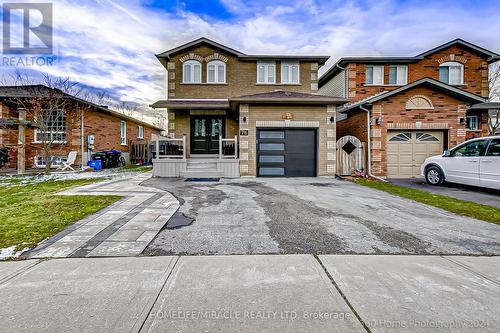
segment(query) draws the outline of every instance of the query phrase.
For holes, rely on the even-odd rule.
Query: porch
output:
[[[153,159],[153,177],[170,177],[197,178],[236,178],[240,177],[239,170],[238,145],[238,137],[229,138],[225,138],[221,136],[217,138],[212,138],[212,143],[216,143],[217,147],[215,153],[207,154],[190,154],[191,149],[187,145],[187,139],[185,134],[180,138],[171,138],[159,136],[154,136],[152,149]]]

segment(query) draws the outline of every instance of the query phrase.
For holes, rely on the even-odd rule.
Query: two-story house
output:
[[[336,106],[346,103],[347,99],[334,96],[322,96],[318,94],[318,70],[329,57],[319,56],[279,55],[248,55],[205,38],[201,38],[156,55],[167,71],[167,99],[154,102],[152,108],[167,108],[169,137],[157,143],[158,156],[155,160],[154,175],[159,176],[211,177],[218,176],[232,177],[245,176],[334,176],[336,171],[335,132]]]
[[[443,150],[461,143],[467,139],[488,134],[488,111],[480,108],[471,108],[472,105],[487,101],[489,92],[488,81],[488,64],[500,60],[500,55],[460,39],[456,39],[415,56],[409,57],[356,57],[342,58],[319,78],[319,94],[350,99],[349,103],[338,109],[337,128],[337,137],[352,135],[366,143],[368,148],[367,158],[368,172],[376,176],[393,178],[419,177],[421,164],[428,156],[440,154]]]

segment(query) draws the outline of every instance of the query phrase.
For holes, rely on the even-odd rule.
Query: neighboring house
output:
[[[228,177],[251,176],[334,176],[336,172],[335,135],[335,123],[336,105],[347,103],[345,98],[318,95],[318,70],[329,57],[291,55],[248,55],[205,38],[201,38],[157,55],[158,59],[167,71],[168,83],[166,100],[157,101],[152,108],[168,108],[168,131],[172,139],[158,143],[161,159],[155,160],[154,175],[159,176],[182,176],[191,177],[224,176]],[[184,157],[180,159],[166,157],[166,155]]]
[[[18,145],[20,122],[25,128],[25,164],[28,169],[36,164],[44,165],[43,150],[44,143],[50,143],[50,154],[57,163],[58,158],[66,157],[70,151],[78,151],[76,165],[80,165],[82,160],[86,164],[92,152],[113,149],[120,150],[126,161],[129,161],[129,151],[131,143],[142,143],[147,144],[151,139],[153,133],[159,135],[162,129],[112,110],[51,88],[41,85],[33,85],[29,86],[0,86],[0,147],[5,146],[10,149],[9,162],[5,167],[10,168],[17,168]],[[33,101],[42,101],[56,94],[63,100],[65,113],[61,110],[45,111],[44,125],[43,130],[33,122],[34,112],[30,110],[24,110],[27,114],[26,122],[19,119],[20,111]],[[94,136],[94,148],[89,151],[88,136]],[[47,103],[53,108],[58,105]]]
[[[368,172],[376,176],[394,178],[402,178],[419,176],[421,164],[426,157],[442,153],[446,149],[461,143],[470,138],[488,134],[488,109],[471,108],[472,105],[486,102],[489,94],[488,81],[488,64],[500,60],[500,55],[460,39],[456,39],[413,57],[356,57],[342,58],[327,71],[319,80],[319,94],[347,98],[350,102],[338,110],[337,137],[352,135],[369,145],[368,164]]]

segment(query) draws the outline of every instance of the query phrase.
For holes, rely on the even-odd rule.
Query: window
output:
[[[201,83],[201,63],[197,61],[193,60],[190,60],[183,63],[183,83]]]
[[[458,85],[463,84],[463,64],[456,62],[445,62],[439,66],[439,81],[452,85]]]
[[[286,84],[298,84],[299,82],[299,69],[300,67],[299,62],[282,62],[281,65],[281,83]]]
[[[285,136],[284,131],[262,131],[259,133],[259,137],[262,139],[283,139]]]
[[[37,115],[37,122],[41,128],[35,130],[34,141],[38,143],[46,142],[47,143],[62,143],[66,142],[66,132],[67,128],[66,123],[66,115],[64,111],[53,110],[55,111],[41,111],[41,113]]]
[[[259,145],[259,149],[265,151],[284,151],[284,144],[282,143],[260,143]]]
[[[138,139],[143,139],[144,137],[144,127],[139,125],[138,128]]]
[[[216,60],[218,61],[212,61],[207,64],[207,83],[225,83],[226,81],[226,65],[224,62],[220,61]]]
[[[466,130],[475,131],[473,130],[478,130],[478,116],[474,115],[476,116],[467,116],[466,119]]]
[[[452,152],[451,156],[456,157],[476,157],[480,156],[484,146],[485,140],[480,140],[464,144],[453,151]]]
[[[421,132],[417,132],[416,134],[416,138],[418,141],[431,142],[438,142],[439,140],[438,138],[430,134]]]
[[[406,85],[407,83],[407,66],[405,65],[393,65],[389,66],[389,84],[394,85]]]
[[[121,145],[126,145],[126,121],[121,121],[120,124],[120,129]]]
[[[487,151],[486,156],[493,156],[500,157],[500,139],[493,139],[490,143]]]
[[[264,84],[274,84],[275,82],[275,62],[258,62],[257,65],[257,83]]]
[[[384,83],[384,66],[373,66],[369,65],[371,66],[366,66],[366,74],[365,83],[368,85],[383,85]]]
[[[282,155],[260,155],[259,158],[259,162],[262,163],[284,163],[284,156]]]
[[[391,141],[403,141],[403,142],[411,140],[412,136],[412,133],[410,132],[404,132],[396,135],[390,139],[388,140]]]
[[[283,176],[284,174],[284,168],[280,167],[275,168],[273,167],[263,167],[259,168],[259,174],[263,176]]]

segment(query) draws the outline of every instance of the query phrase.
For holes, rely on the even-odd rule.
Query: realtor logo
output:
[[[32,54],[45,55],[52,54],[53,48],[53,9],[51,3],[4,3],[2,8],[3,14],[3,54]]]

